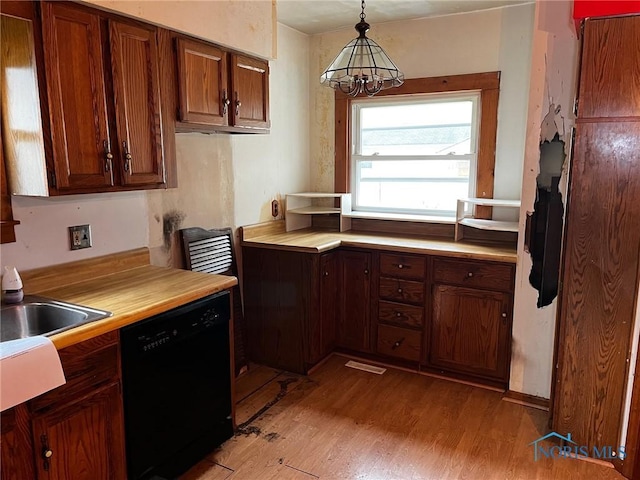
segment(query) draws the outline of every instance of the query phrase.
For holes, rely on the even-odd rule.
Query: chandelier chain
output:
[[[362,0],[361,2],[361,6],[362,10],[360,16],[361,21],[363,21],[364,22],[366,15],[364,11],[365,9],[365,0]]]

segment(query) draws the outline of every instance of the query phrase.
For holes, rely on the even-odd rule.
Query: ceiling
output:
[[[358,22],[361,9],[359,0],[277,0],[277,11],[278,21],[304,33],[315,34],[336,30],[347,27],[352,27]],[[499,7],[533,2],[533,0],[367,0],[365,10],[367,22],[373,25],[377,23],[475,11]]]

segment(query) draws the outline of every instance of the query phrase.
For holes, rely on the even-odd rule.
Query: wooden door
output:
[[[578,114],[579,118],[614,117],[640,117],[640,15],[614,18],[588,19],[585,24],[580,80]]]
[[[42,14],[45,66],[55,169],[56,187],[60,190],[92,190],[113,185],[112,161],[106,156],[111,140],[108,124],[103,64],[102,37],[100,18],[96,15],[74,7],[67,2],[42,2]]]
[[[36,465],[39,480],[120,480],[126,478],[126,465],[125,460],[122,403],[119,383],[112,383],[77,401],[66,404],[49,412],[33,416],[33,441],[37,452]]]
[[[231,78],[233,93],[231,106],[232,122],[233,126],[261,129],[266,129],[270,128],[269,109],[269,65],[267,61],[243,56],[236,54],[231,54],[232,67]]]
[[[640,252],[640,122],[623,121],[598,123],[590,122],[577,124],[571,171],[560,310],[559,318],[557,366],[553,410],[553,425],[556,432],[569,432],[580,445],[598,446],[618,445],[627,377],[637,292]]]
[[[340,313],[338,327],[338,344],[343,347],[358,351],[370,351],[370,297],[371,283],[370,278],[371,254],[367,252],[349,251],[344,251],[340,253],[341,286]]]
[[[338,252],[331,252],[320,256],[320,300],[319,304],[320,310],[320,318],[321,358],[327,355],[335,348],[336,340],[337,318],[339,310],[338,306],[338,302],[340,287],[340,279],[338,267]]]
[[[121,160],[121,172],[124,185],[150,185],[164,183],[164,172],[162,142],[157,43],[155,29],[149,29],[113,21],[110,24],[110,39],[118,144]]]
[[[177,41],[179,88],[179,118],[182,122],[216,126],[228,126],[230,95],[228,87],[227,53],[215,46],[185,39],[179,37]]]
[[[511,320],[510,295],[503,293],[456,286],[435,284],[433,294],[433,311],[430,340],[431,344],[429,361],[431,365],[458,372],[484,376],[507,381],[510,356],[510,324]]]

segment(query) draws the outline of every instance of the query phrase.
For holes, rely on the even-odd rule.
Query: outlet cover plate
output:
[[[88,248],[92,246],[91,239],[91,232],[90,225],[89,224],[85,225],[74,226],[68,227],[70,236],[70,249],[73,250]]]

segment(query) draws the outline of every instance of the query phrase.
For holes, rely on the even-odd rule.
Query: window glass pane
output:
[[[451,160],[430,160],[388,161],[366,160],[357,162],[357,175],[360,180],[358,187],[356,203],[359,208],[381,210],[393,210],[416,211],[439,214],[450,214],[455,212],[457,198],[469,197],[469,172],[471,161],[453,159]]]
[[[361,144],[360,151],[362,155],[423,155],[468,154],[476,151],[472,141],[473,101],[466,99],[448,101],[376,106],[361,106],[360,114]]]

